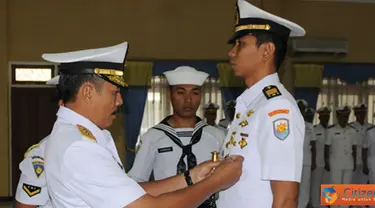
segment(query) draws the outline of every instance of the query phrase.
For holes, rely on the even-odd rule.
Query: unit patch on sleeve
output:
[[[38,179],[41,176],[44,171],[44,162],[42,161],[34,161],[32,162],[34,169],[34,171]]]
[[[23,185],[23,189],[29,197],[32,197],[36,195],[41,193],[41,187],[31,185],[27,184],[24,183]]]
[[[267,99],[269,99],[282,95],[278,88],[276,86],[272,85],[268,86],[263,89],[263,92]]]
[[[284,140],[288,137],[290,132],[289,125],[289,120],[285,118],[280,118],[282,119],[278,119],[274,121],[273,122],[273,127],[274,135],[280,140]]]

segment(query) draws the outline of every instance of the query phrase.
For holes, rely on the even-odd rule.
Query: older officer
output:
[[[317,110],[319,117],[319,124],[314,126],[314,131],[316,139],[316,155],[315,153],[316,168],[312,171],[311,180],[311,199],[313,208],[317,208],[320,207],[320,185],[324,183],[328,183],[327,177],[330,176],[325,172],[324,167],[325,163],[324,162],[324,147],[327,136],[328,125],[331,111],[329,107],[323,106]]]
[[[19,165],[21,173],[15,196],[17,208],[47,208],[52,207],[49,196],[46,181],[44,170],[44,152],[45,146],[49,136],[47,136],[37,144],[31,146],[27,151],[24,156],[24,160]],[[57,76],[46,82],[47,85],[57,85],[59,80],[59,76]],[[58,105],[62,105],[62,100],[59,99]],[[60,98],[60,94],[56,97]]]
[[[345,105],[336,109],[338,124],[329,127],[328,131],[328,135],[327,139],[325,143],[325,167],[327,171],[330,171],[331,179],[332,184],[347,184],[351,183],[352,179],[353,173],[356,169],[356,136],[357,132],[354,128],[348,125],[348,121],[351,110],[349,106]]]
[[[305,30],[297,24],[262,10],[243,0],[237,0],[237,16],[234,36],[229,41],[233,46],[229,53],[230,62],[235,74],[243,78],[248,88],[237,98],[236,115],[232,123],[224,144],[224,149],[222,156],[226,157],[233,154],[239,154],[245,157],[243,175],[238,183],[231,188],[220,193],[218,204],[218,208],[243,207],[276,208],[297,206],[299,182],[300,182],[303,163],[303,146],[305,127],[303,118],[294,99],[280,82],[277,72],[285,57],[289,36],[305,36]]]
[[[362,103],[354,106],[353,109],[356,119],[356,121],[350,123],[349,125],[353,127],[357,130],[357,138],[356,136],[357,142],[357,168],[355,172],[354,171],[353,179],[352,183],[357,184],[366,184],[368,180],[368,176],[363,173],[362,152],[363,141],[365,137],[366,131],[366,130],[372,126],[372,124],[369,124],[366,120],[367,109],[367,105]]]
[[[187,66],[182,66],[170,71],[164,73],[170,86],[169,91],[169,95],[173,108],[173,115],[167,117],[157,125],[153,127],[142,136],[140,149],[138,151],[132,168],[129,172],[129,176],[139,182],[144,182],[149,180],[151,171],[153,171],[155,179],[159,180],[180,174],[211,158],[211,152],[220,152],[225,135],[218,129],[203,122],[200,118],[196,116],[196,112],[200,104],[201,98],[201,87],[208,76],[208,74]],[[216,207],[213,197],[200,207]]]
[[[109,127],[112,123],[118,108],[123,103],[120,94],[120,87],[127,86],[122,77],[128,45],[126,42],[115,46],[104,48],[53,54],[46,54],[42,56],[45,60],[59,64],[60,74],[59,88],[64,102],[57,114],[57,118],[45,149],[45,171],[51,200],[53,207],[92,207],[96,208],[113,207],[139,208],[144,207],[196,207],[215,192],[230,187],[239,177],[241,173],[242,156],[234,156],[219,163],[206,162],[177,176],[162,181],[140,184],[128,177],[124,171],[111,134],[102,130]],[[174,191],[191,185],[182,191]],[[216,166],[215,172],[211,169]]]

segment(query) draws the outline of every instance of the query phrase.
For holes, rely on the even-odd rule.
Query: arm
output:
[[[330,171],[330,149],[332,142],[332,137],[329,130],[328,129],[327,135],[328,133],[327,140],[326,139],[324,149],[324,153],[325,169],[328,171]]]
[[[362,150],[362,160],[364,167],[368,167],[367,161],[368,153],[369,143],[371,134],[367,129],[363,143]]]
[[[34,205],[29,205],[23,204],[17,201],[16,202],[15,207],[18,208],[38,208],[38,206]]]
[[[153,167],[156,155],[156,152],[152,144],[152,140],[156,140],[155,135],[152,136],[149,132],[153,130],[149,130],[148,132],[141,137],[141,140],[140,147],[137,152],[135,158],[133,165],[131,169],[128,173],[128,176],[135,180],[139,182],[145,182],[149,181],[151,173],[153,169]]]
[[[356,132],[355,132],[351,138],[352,138],[352,149],[353,165],[353,171],[357,170],[356,169],[356,167],[357,159],[356,161],[357,155],[357,142],[356,137],[359,136],[360,133]]]
[[[261,119],[267,118],[265,121],[261,122],[263,124],[258,129],[259,134],[258,147],[261,159],[261,179],[270,181],[273,194],[273,208],[283,208],[296,207],[292,206],[298,203],[298,187],[301,179],[303,159],[303,148],[305,133],[305,125],[302,117],[297,107],[287,100],[280,99],[265,106],[264,110],[259,117]],[[283,113],[275,115],[270,113],[279,109],[285,109],[289,110],[288,113]]]
[[[313,129],[312,128],[311,135],[311,143],[310,141],[312,155],[311,160],[312,168],[315,169],[316,165],[316,138],[315,134],[316,135]]]

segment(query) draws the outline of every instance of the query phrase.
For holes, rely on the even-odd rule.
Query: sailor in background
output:
[[[220,107],[216,104],[210,102],[210,103],[204,105],[204,116],[206,119],[206,123],[209,125],[216,127],[218,127],[217,123],[216,125],[217,112],[219,108]]]
[[[195,115],[201,101],[201,87],[208,76],[208,74],[187,66],[182,66],[170,71],[164,72],[169,84],[169,97],[171,101],[173,109],[173,115],[167,117],[158,124],[147,131],[141,138],[141,144],[136,156],[132,169],[128,173],[130,177],[139,182],[143,182],[148,181],[152,170],[156,180],[160,180],[183,173],[188,170],[203,162],[211,159],[211,152],[216,151],[221,151],[222,144],[225,136],[222,131],[212,126],[208,125]],[[200,206],[200,208],[216,207],[215,201],[217,197],[213,196]]]
[[[356,142],[357,131],[352,127],[348,125],[348,121],[351,110],[349,106],[345,105],[336,109],[336,113],[338,121],[338,124],[333,125],[329,127],[328,131],[328,135],[327,139],[325,143],[325,169],[330,172],[331,178],[331,182],[334,184],[350,184],[352,181],[353,172],[356,170],[356,157],[357,153]],[[340,207],[346,207],[345,205]],[[330,206],[333,208],[334,206]]]
[[[225,133],[223,134],[227,135],[228,130],[230,127],[232,121],[233,121],[235,115],[235,111],[236,101],[234,100],[232,100],[228,102],[227,101],[226,105],[224,113],[225,113],[225,118],[220,120],[219,123],[219,129],[220,129]]]
[[[15,197],[16,201],[16,207],[41,208],[48,208],[52,207],[49,196],[48,191],[47,183],[44,171],[44,152],[45,146],[49,136],[48,136],[43,139],[37,144],[33,145],[28,149],[24,155],[24,159],[19,166],[21,174],[17,188]],[[47,85],[53,85],[57,86],[59,81],[59,76],[57,76],[46,82]],[[62,105],[62,101],[60,98],[60,93],[57,93],[58,103],[60,105]]]
[[[372,125],[367,122],[366,119],[367,109],[367,105],[362,103],[353,107],[353,109],[356,119],[356,121],[350,123],[349,125],[355,128],[357,132],[356,143],[357,141],[357,154],[356,158],[357,162],[357,168],[355,172],[354,171],[353,179],[352,183],[357,184],[366,184],[368,180],[368,176],[367,175],[363,173],[362,152],[363,141],[365,137],[366,132]],[[357,206],[357,208],[359,208],[362,206]]]
[[[305,135],[304,139],[303,162],[303,167],[301,181],[300,185],[299,192],[298,208],[306,208],[309,202],[310,196],[311,171],[315,169],[316,165],[315,157],[316,153],[316,139],[315,134],[313,130],[313,126],[312,122],[314,118],[315,113],[314,109],[310,108],[303,108],[308,105],[303,105],[299,105],[300,110],[304,109],[303,115],[305,122]],[[301,101],[296,103],[302,103]]]
[[[363,171],[365,175],[368,175],[370,185],[371,184],[375,184],[375,125],[373,125],[366,130],[365,138],[362,146],[363,158],[362,156],[363,162]]]
[[[316,139],[315,145],[316,149],[315,159],[316,163],[316,169],[312,170],[311,181],[311,203],[313,208],[320,208],[320,185],[325,183],[329,183],[329,179],[330,175],[324,169],[324,147],[328,132],[328,126],[330,118],[331,109],[325,106],[318,109],[317,111],[319,122],[320,123],[314,126],[314,131]]]

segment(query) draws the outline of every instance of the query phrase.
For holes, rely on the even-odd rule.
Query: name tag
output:
[[[316,136],[321,136],[323,134],[321,133],[317,133]]]
[[[162,153],[169,152],[173,151],[173,147],[163,147],[165,148],[160,148],[158,149],[158,153]]]
[[[335,135],[340,135],[340,132],[336,132]]]

